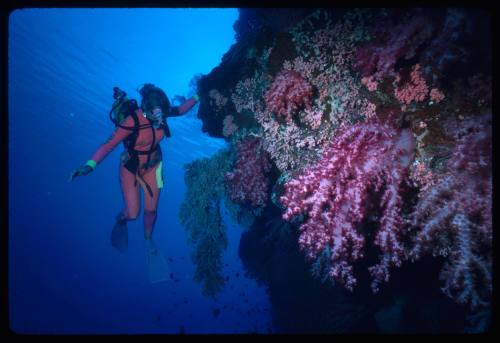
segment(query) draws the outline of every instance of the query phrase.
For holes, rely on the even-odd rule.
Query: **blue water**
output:
[[[8,40],[9,94],[9,256],[8,292],[10,328],[17,333],[44,334],[161,333],[210,333],[269,332],[270,311],[266,290],[244,277],[237,251],[242,230],[227,217],[229,246],[223,258],[227,265],[222,273],[230,277],[223,292],[214,299],[203,297],[200,285],[192,281],[194,270],[186,233],[178,218],[179,209],[186,191],[183,165],[198,158],[208,157],[227,145],[223,140],[212,138],[201,131],[201,122],[196,116],[197,106],[186,115],[168,120],[173,137],[163,141],[165,187],[161,194],[154,236],[161,250],[174,261],[169,265],[179,283],[173,280],[150,285],[148,278],[141,216],[129,225],[129,252],[122,256],[110,246],[109,239],[115,216],[123,205],[118,180],[118,161],[122,146],[117,147],[90,175],[68,182],[71,171],[84,163],[115,128],[107,117],[112,101],[112,86],[119,86],[132,97],[139,98],[137,88],[146,82],[162,87],[170,97],[189,94],[189,82],[195,74],[207,74],[219,64],[222,56],[234,42],[233,24],[238,15],[237,9],[208,9],[18,9],[10,15]],[[220,316],[213,316],[213,309],[221,309]]]

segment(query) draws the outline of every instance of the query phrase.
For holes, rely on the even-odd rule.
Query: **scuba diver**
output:
[[[167,279],[168,269],[165,259],[152,240],[153,229],[157,216],[157,210],[160,193],[163,186],[162,163],[162,151],[159,143],[165,137],[171,137],[170,131],[166,121],[168,117],[179,116],[189,111],[199,99],[197,94],[185,101],[180,106],[171,106],[167,96],[164,91],[152,84],[145,84],[139,91],[142,99],[140,108],[136,100],[127,98],[126,93],[117,87],[113,87],[113,96],[115,100],[109,115],[116,127],[113,133],[106,142],[99,147],[85,165],[72,172],[70,181],[79,176],[87,175],[122,141],[125,148],[120,158],[119,174],[120,184],[125,206],[118,214],[111,235],[111,245],[122,253],[128,250],[128,242],[127,221],[134,220],[138,217],[140,210],[140,185],[144,193],[144,236],[146,244],[146,253],[151,283]]]

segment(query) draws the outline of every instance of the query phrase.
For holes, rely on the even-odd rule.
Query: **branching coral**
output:
[[[401,212],[403,186],[406,179],[407,169],[413,157],[414,140],[410,131],[406,129],[399,130],[390,124],[372,120],[341,128],[331,144],[317,163],[307,168],[284,185],[284,194],[280,199],[285,208],[284,219],[289,220],[300,214],[306,215],[305,221],[300,227],[301,232],[299,243],[301,249],[305,250],[309,259],[314,260],[324,257],[326,251],[330,265],[328,272],[330,277],[352,290],[356,283],[351,263],[363,257],[364,234],[359,226],[362,222],[371,206],[370,192],[384,192],[378,200],[384,211],[374,242],[380,249],[382,254],[380,263],[369,269],[374,279],[372,289],[377,292],[379,283],[389,279],[389,267],[401,265],[403,255],[403,249],[400,236],[404,227]]]

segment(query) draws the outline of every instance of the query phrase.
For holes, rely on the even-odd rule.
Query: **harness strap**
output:
[[[151,197],[151,198],[153,197],[153,193],[150,186],[149,185],[144,179],[140,173],[139,171],[137,174],[136,174],[145,185],[149,194]]]
[[[152,152],[157,149],[152,148],[155,146],[156,140],[155,130],[153,126],[151,126],[153,138],[153,140],[151,144],[150,148],[148,152],[147,160],[146,165],[149,165]]]
[[[124,146],[129,150],[129,149],[134,147],[140,130],[139,120],[136,113],[134,112],[131,114],[134,121],[134,126],[132,127],[128,127],[120,125],[118,125],[124,129],[132,131],[132,133],[126,139],[124,142]]]
[[[155,146],[156,140],[156,135],[155,130],[151,123],[145,124],[140,125],[136,112],[132,114],[134,122],[134,127],[129,127],[118,124],[118,126],[126,130],[133,131],[125,146],[131,158],[137,158],[138,160],[138,155],[148,155],[147,161],[145,165],[148,166],[151,158],[151,154],[161,147],[158,145]],[[142,151],[134,149],[134,148],[140,129],[152,128],[153,139],[152,143],[148,151]],[[139,161],[137,161],[137,169],[135,172],[136,175],[143,183],[145,185],[150,196],[153,197],[153,193],[151,188],[141,175]],[[137,183],[137,178],[134,184],[135,186]]]
[[[141,151],[142,150],[129,149],[130,150],[135,154],[142,155],[146,155],[151,154],[156,151],[159,147],[159,145],[156,145],[153,149],[149,150]]]
[[[118,124],[117,126],[126,130],[133,131],[137,129],[139,129],[137,130],[148,128],[153,126],[150,124],[143,124],[136,126],[131,127],[125,126]]]

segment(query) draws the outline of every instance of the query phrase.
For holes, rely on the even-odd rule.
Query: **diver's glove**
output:
[[[94,170],[96,165],[96,164],[93,160],[89,160],[85,165],[72,172],[69,181],[71,181],[78,176],[83,176],[88,174]]]

